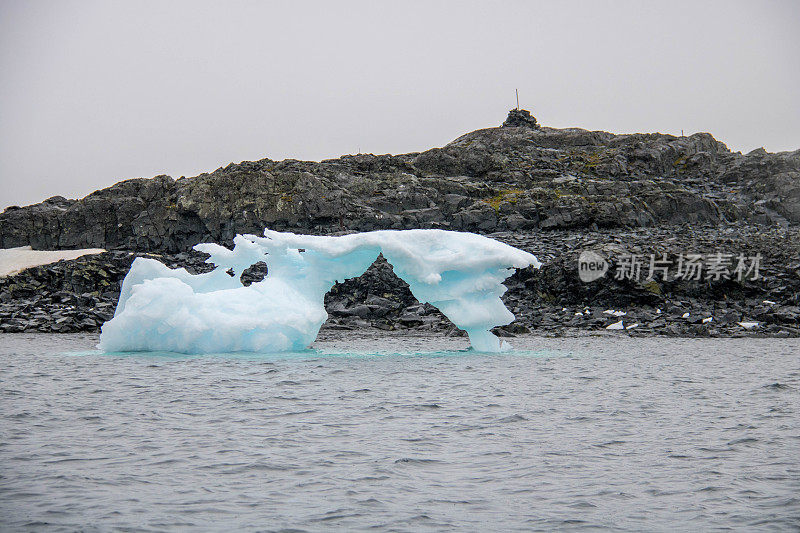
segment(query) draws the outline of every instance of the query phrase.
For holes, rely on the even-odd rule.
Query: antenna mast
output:
[[[516,108],[518,111],[519,107],[519,102],[518,89],[515,89],[516,97],[516,104],[517,102]]]

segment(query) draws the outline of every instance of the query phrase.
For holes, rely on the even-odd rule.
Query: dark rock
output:
[[[371,310],[369,306],[361,304],[362,305],[357,305],[347,309],[345,309],[340,313],[345,316],[355,316],[363,318],[370,316]]]
[[[510,110],[508,116],[502,125],[502,127],[525,127],[533,129],[539,129],[539,126],[535,117],[532,116],[529,111],[522,109],[515,108],[515,109]]]
[[[734,324],[742,320],[741,314],[735,311],[729,311],[717,319],[719,323],[727,325]]]
[[[371,294],[366,298],[365,303],[372,307],[383,308],[389,311],[398,309],[402,306],[399,302]]]
[[[412,327],[420,325],[423,323],[423,317],[416,313],[410,312],[406,312],[399,317],[399,322],[403,325],[407,327]]]

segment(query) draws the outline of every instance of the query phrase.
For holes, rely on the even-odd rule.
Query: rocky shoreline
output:
[[[678,137],[659,133],[618,135],[605,132],[541,127],[525,110],[513,110],[502,127],[473,131],[440,148],[397,156],[362,154],[319,162],[263,160],[230,165],[207,174],[175,180],[168,176],[124,181],[76,201],[55,197],[33,206],[7,208],[0,216],[0,248],[31,245],[34,249],[105,248],[105,253],[33,268],[0,279],[0,332],[92,332],[113,315],[122,280],[135,256],[152,256],[171,266],[202,273],[211,267],[191,247],[200,241],[230,245],[235,233],[260,233],[264,228],[314,234],[334,234],[381,229],[436,228],[482,233],[535,254],[545,264],[541,270],[520,270],[506,281],[505,302],[518,319],[496,333],[555,335],[615,332],[628,335],[706,336],[800,336],[800,150],[771,154],[761,149],[745,154],[735,153],[706,133]],[[322,329],[430,330],[462,334],[432,306],[419,304],[381,258],[363,276],[336,285],[325,299],[330,318]],[[580,279],[577,258],[589,250],[601,259],[607,273],[591,283]],[[759,260],[757,279],[737,279],[737,259]],[[702,265],[692,277],[680,271],[693,257]],[[648,276],[650,261],[666,266],[657,276]],[[264,273],[254,269],[242,278],[247,283]],[[633,257],[640,270],[624,272]]]
[[[628,335],[703,336],[761,336],[800,337],[800,228],[750,226],[707,226],[694,229],[678,226],[621,230],[574,231],[567,230],[491,233],[492,237],[536,254],[544,264],[540,270],[522,269],[507,280],[504,301],[517,317],[513,324],[495,330],[501,336],[532,333],[539,335],[577,335],[615,332]],[[180,266],[199,273],[212,268],[198,252],[175,254],[147,254],[129,251],[113,251],[33,268],[0,280],[0,332],[94,332],[114,314],[121,282],[135,256],[154,257],[174,268]],[[450,335],[462,335],[435,307],[419,303],[381,257],[363,276],[336,285],[325,298],[329,317],[322,330],[373,329],[388,331],[437,331]],[[646,280],[646,267],[639,279],[617,279],[621,258],[634,254],[640,257],[674,257],[691,254],[713,256],[716,252],[762,256],[758,279],[683,280],[668,272],[667,279]],[[578,277],[578,256],[589,249],[609,259],[608,274],[587,284]],[[259,279],[264,274],[255,268],[241,276],[245,284]],[[621,329],[607,329],[615,323]]]

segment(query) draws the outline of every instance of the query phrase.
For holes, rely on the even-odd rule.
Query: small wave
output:
[[[791,390],[794,388],[789,385],[777,382],[771,384],[763,386],[762,388],[772,390],[780,391]]]
[[[617,445],[622,444],[624,444],[628,441],[618,440],[612,440],[606,442],[593,445],[595,447],[605,447]]]
[[[401,458],[394,461],[395,464],[430,464],[441,463],[442,461],[434,459],[414,458]]]
[[[510,423],[524,421],[525,421],[529,420],[525,417],[519,414],[515,414],[513,415],[507,416],[499,419],[498,422],[503,423]]]
[[[730,441],[726,444],[730,445],[743,444],[759,442],[757,438],[750,437],[747,437],[743,438]]]
[[[342,519],[347,518],[353,518],[362,516],[362,513],[348,513],[346,509],[336,509],[338,510],[328,512],[324,516],[310,519],[311,522],[325,522],[329,521]]]
[[[568,505],[568,507],[576,509],[588,509],[597,508],[597,506],[589,502],[584,501],[580,501]]]
[[[279,413],[271,416],[270,418],[278,418],[294,416],[304,414],[308,414],[317,412],[317,409],[309,409],[311,410],[296,411],[292,411],[283,413]]]

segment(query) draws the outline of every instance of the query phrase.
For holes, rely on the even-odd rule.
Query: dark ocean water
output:
[[[229,530],[234,531],[533,531],[538,530],[701,531],[728,529],[747,531],[797,531],[800,526],[800,341],[771,339],[636,339],[632,338],[516,339],[514,353],[490,356],[464,351],[466,340],[431,337],[346,337],[317,343],[316,350],[298,354],[185,357],[167,354],[107,355],[91,352],[97,338],[92,336],[0,334],[0,530],[99,531]]]

